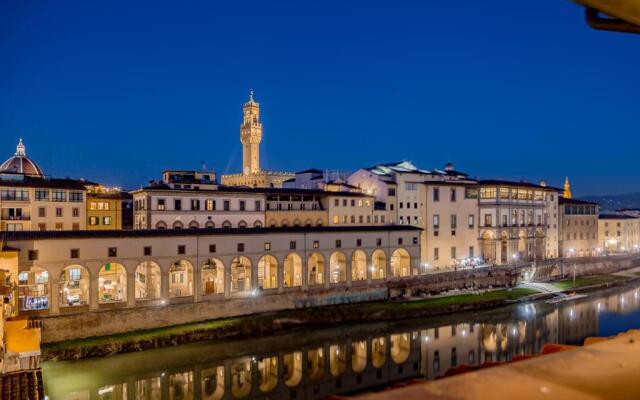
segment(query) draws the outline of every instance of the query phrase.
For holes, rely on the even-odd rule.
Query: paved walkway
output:
[[[628,277],[634,278],[638,278],[639,275],[640,277],[640,267],[636,267],[638,268],[634,268],[626,270],[616,272],[611,275],[614,275]]]
[[[520,287],[534,289],[544,293],[558,293],[562,291],[554,285],[549,283],[533,282],[526,282],[528,283],[523,283],[517,286]]]

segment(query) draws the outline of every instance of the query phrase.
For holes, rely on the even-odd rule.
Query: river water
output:
[[[632,328],[640,328],[640,284],[611,290],[591,293],[587,298],[551,305],[544,302],[524,303],[481,312],[457,314],[441,317],[316,329],[305,329],[273,337],[200,343],[76,362],[48,362],[43,365],[45,392],[49,399],[82,400],[170,399],[174,400],[201,399],[265,398],[291,399],[322,398],[336,394],[348,394],[388,387],[396,383],[413,379],[432,379],[461,364],[477,365],[487,361],[509,361],[516,355],[538,353],[546,343],[581,344],[586,337],[614,335]]]

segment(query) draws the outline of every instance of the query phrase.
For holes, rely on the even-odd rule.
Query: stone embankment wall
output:
[[[366,286],[338,287],[318,290],[268,294],[261,293],[256,296],[150,307],[122,308],[111,310],[88,311],[42,318],[42,343],[50,343],[83,338],[108,335],[208,320],[285,310],[384,300],[406,294],[433,293],[455,289],[514,286],[526,276],[544,276],[546,280],[572,274],[575,266],[577,276],[609,273],[640,266],[640,256],[579,259],[549,262],[535,267],[530,265],[502,266],[454,271],[391,280]]]

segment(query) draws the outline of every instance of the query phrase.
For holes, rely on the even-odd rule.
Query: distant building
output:
[[[131,199],[131,195],[116,188],[110,188],[100,185],[88,185],[86,206],[87,230],[117,230],[126,228],[126,214],[130,211],[130,207],[127,207],[128,200]]]
[[[629,252],[640,250],[640,218],[634,216],[621,214],[600,214],[598,222],[598,240],[604,251],[615,253]]]
[[[560,257],[578,257],[595,256],[599,254],[598,225],[599,205],[596,203],[561,197],[559,197],[559,244],[558,248]]]
[[[260,111],[259,104],[253,99],[253,92],[251,90],[249,100],[243,107],[243,122],[240,128],[240,138],[243,148],[243,166],[241,174],[221,175],[221,183],[226,186],[267,187],[282,187],[284,181],[294,178],[294,174],[286,172],[281,172],[263,171],[260,167],[260,156],[259,147],[262,140],[262,125],[260,119]]]
[[[362,192],[359,188],[349,184],[347,180],[350,174],[345,171],[324,171],[317,169],[310,169],[299,172],[296,172],[294,177],[283,182],[283,188],[308,189],[315,189],[327,191],[344,192]]]

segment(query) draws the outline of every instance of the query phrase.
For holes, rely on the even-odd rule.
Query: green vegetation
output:
[[[568,290],[573,288],[577,288],[595,285],[601,285],[606,283],[610,283],[618,281],[625,281],[629,279],[629,278],[623,276],[611,275],[596,275],[592,276],[588,276],[576,277],[575,284],[573,278],[571,278],[555,281],[550,284],[561,290]]]

